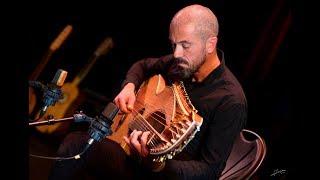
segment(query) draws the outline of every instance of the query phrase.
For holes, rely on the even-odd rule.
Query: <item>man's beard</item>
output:
[[[194,64],[196,65],[191,66],[188,61],[182,58],[176,58],[172,60],[173,62],[169,68],[168,71],[168,75],[172,80],[176,81],[188,79],[193,76],[193,75],[200,67],[204,63],[205,59],[205,56],[203,56],[199,64]],[[184,66],[181,66],[182,65]]]

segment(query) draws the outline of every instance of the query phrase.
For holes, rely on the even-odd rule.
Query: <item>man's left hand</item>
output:
[[[148,137],[150,133],[149,131],[144,132],[135,130],[133,130],[129,137],[124,137],[124,139],[129,146],[134,150],[142,157],[147,157],[149,154],[149,150],[147,147],[147,143]]]

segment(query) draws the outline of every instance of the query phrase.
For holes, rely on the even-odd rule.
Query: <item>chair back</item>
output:
[[[220,180],[243,179],[248,179],[257,171],[264,159],[266,154],[266,145],[264,139],[254,132],[250,130],[244,129],[240,133],[240,135],[236,138],[232,150],[227,160],[226,165],[219,179]],[[254,141],[249,139],[250,135],[254,137]]]

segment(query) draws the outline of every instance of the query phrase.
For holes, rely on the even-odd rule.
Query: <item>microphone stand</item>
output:
[[[90,122],[90,126],[88,132],[88,133],[90,137],[87,142],[82,152],[74,156],[68,157],[50,157],[34,155],[31,156],[48,159],[62,160],[75,159],[79,159],[82,154],[86,152],[89,147],[96,141],[97,142],[101,141],[104,138],[112,134],[111,125],[113,122],[114,117],[117,115],[119,110],[114,103],[109,103],[104,109],[102,113],[94,118],[88,116],[82,113],[82,111],[79,113],[74,114],[72,117],[57,119],[52,118],[52,119],[35,122],[30,122],[29,125],[30,126],[48,125],[59,122],[65,122],[70,120],[74,120],[76,122],[81,122],[85,121]]]
[[[29,126],[46,125],[59,122],[65,122],[69,120],[73,120],[73,118],[75,122],[83,122],[85,121],[90,122],[90,126],[88,132],[91,138],[88,142],[88,147],[91,145],[94,140],[99,141],[104,138],[104,137],[112,134],[111,126],[114,118],[119,111],[119,108],[113,103],[109,103],[104,109],[102,113],[94,118],[88,116],[81,112],[75,114],[71,117],[64,118],[58,119],[51,119],[43,121],[29,123]]]
[[[48,120],[44,120],[36,122],[31,122],[30,121],[29,126],[34,126],[51,124],[61,122],[65,122],[71,120],[75,120],[75,122],[87,121],[92,123],[91,124],[89,134],[91,137],[87,142],[87,143],[82,152],[74,156],[66,157],[55,157],[43,156],[31,154],[29,155],[31,156],[39,158],[49,159],[54,160],[63,160],[78,159],[87,151],[89,147],[93,144],[94,140],[98,141],[106,135],[112,131],[109,128],[109,126],[101,127],[99,123],[100,120],[95,120],[95,119],[88,116],[87,116],[80,111],[80,113],[77,113],[70,117],[58,119],[54,119],[54,118]],[[100,128],[96,128],[97,125]],[[39,119],[35,120],[36,121]]]
[[[67,121],[72,120],[75,118],[73,117],[66,117],[68,118],[54,119],[54,118],[47,120],[42,121],[34,122],[29,123],[29,126],[36,126],[47,125],[51,125],[59,122],[63,122]]]
[[[75,122],[80,122],[84,121],[91,122],[95,119],[90,117],[89,117],[84,114],[80,111],[80,113],[77,113],[75,114],[71,117],[56,119],[53,118],[46,120],[39,121],[35,120],[33,120],[38,122],[31,122],[30,121],[29,126],[37,126],[46,125],[50,125],[61,122],[65,122],[71,120],[75,120]]]

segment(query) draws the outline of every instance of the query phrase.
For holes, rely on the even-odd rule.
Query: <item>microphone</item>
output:
[[[58,69],[51,83],[46,86],[43,86],[43,92],[44,90],[43,97],[43,105],[40,111],[40,115],[39,118],[40,118],[44,115],[47,110],[48,107],[50,106],[54,106],[57,101],[63,98],[63,94],[60,88],[62,87],[67,75],[67,71],[61,70],[63,69]]]
[[[91,122],[88,132],[91,138],[90,139],[88,142],[88,143],[94,140],[99,142],[102,139],[112,134],[111,126],[113,122],[114,117],[116,116],[119,111],[119,109],[114,103],[110,102],[104,109],[100,115],[96,116]]]
[[[81,154],[82,154],[92,145],[94,141],[99,142],[104,138],[112,134],[111,126],[113,122],[114,117],[116,116],[119,111],[119,109],[114,103],[110,102],[104,109],[101,114],[97,116],[94,118],[89,117],[82,113],[75,114],[73,117],[75,122],[89,122],[91,123],[89,128],[88,133],[90,135],[90,139],[88,140],[86,145],[84,149]],[[77,158],[79,158],[78,155]]]

